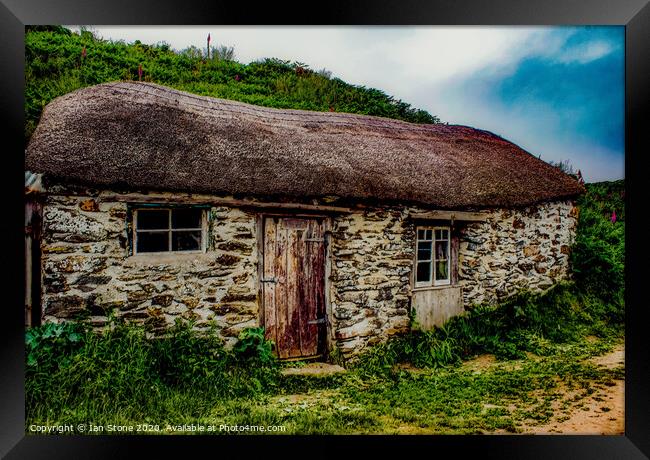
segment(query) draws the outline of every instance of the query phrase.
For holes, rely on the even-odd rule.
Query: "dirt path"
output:
[[[596,435],[624,435],[624,380],[616,380],[613,386],[606,386],[598,387],[594,393],[583,399],[577,404],[569,409],[568,414],[554,417],[553,421],[545,425],[528,427],[523,432],[527,434],[573,434]],[[608,354],[591,359],[590,361],[599,366],[611,369],[624,366],[624,345],[621,344]]]

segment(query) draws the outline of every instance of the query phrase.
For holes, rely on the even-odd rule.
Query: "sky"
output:
[[[204,47],[209,32],[212,46],[234,46],[236,60],[243,63],[270,57],[306,63],[313,70],[325,69],[348,83],[375,88],[439,117],[444,122],[469,126],[494,132],[546,161],[568,161],[575,170],[579,169],[587,182],[621,179],[624,175],[624,26],[536,27],[434,27],[279,27],[202,26],[170,27],[95,26],[89,28],[102,38],[130,42],[137,40],[149,44],[165,42],[178,50],[191,46]]]

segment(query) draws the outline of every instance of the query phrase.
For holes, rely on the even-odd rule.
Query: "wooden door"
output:
[[[314,357],[323,353],[324,340],[327,326],[324,295],[325,267],[325,245],[322,219],[312,218],[274,217],[266,216],[264,221],[263,264],[262,288],[264,307],[264,323],[266,338],[274,342],[277,355],[280,359]]]

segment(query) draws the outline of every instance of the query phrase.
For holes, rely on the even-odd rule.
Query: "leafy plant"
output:
[[[255,359],[265,363],[273,362],[275,358],[272,352],[273,342],[265,339],[264,328],[258,327],[260,328],[247,328],[241,331],[239,335],[238,340],[233,349],[236,355],[245,359]]]
[[[39,367],[51,369],[56,366],[56,357],[64,356],[73,350],[83,345],[84,340],[87,332],[83,324],[71,322],[55,323],[49,322],[40,327],[28,329],[25,334],[26,356],[26,364],[30,367],[41,366]]]

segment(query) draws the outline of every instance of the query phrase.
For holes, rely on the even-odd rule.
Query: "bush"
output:
[[[571,265],[575,279],[583,291],[594,295],[613,305],[616,311],[610,311],[612,318],[621,318],[623,309],[623,299],[625,284],[624,270],[625,254],[625,226],[624,181],[587,184],[587,193],[579,199],[580,213],[575,243],[571,257]],[[614,222],[613,213],[617,214]]]
[[[268,363],[272,362],[276,359],[272,353],[272,342],[265,340],[264,328],[247,328],[240,333],[238,339],[238,343],[234,346],[233,350],[238,357],[245,360],[257,360],[262,363]]]

